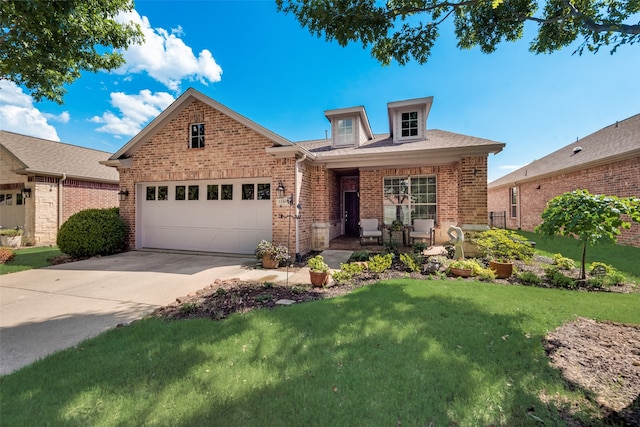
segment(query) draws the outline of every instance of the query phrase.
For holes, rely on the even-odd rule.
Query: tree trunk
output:
[[[583,246],[581,264],[581,280],[585,280],[586,278],[585,262],[586,258],[586,252],[587,242],[585,241],[583,241]]]

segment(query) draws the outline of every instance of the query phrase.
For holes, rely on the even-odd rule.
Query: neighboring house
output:
[[[99,163],[109,158],[110,153],[4,131],[0,131],[0,227],[5,228],[24,227],[23,244],[34,245],[56,245],[57,230],[71,215],[83,209],[116,207],[118,203],[118,175],[116,171]]]
[[[494,214],[506,214],[506,228],[532,231],[541,222],[541,215],[549,201],[558,195],[578,189],[585,189],[594,194],[614,195],[621,197],[640,196],[640,113],[625,120],[617,122],[529,164],[490,183],[488,202],[489,210]],[[617,242],[640,247],[640,225],[632,224],[631,230],[624,230]]]
[[[426,124],[432,101],[432,97],[388,103],[389,134],[373,135],[364,107],[357,107],[325,111],[331,126],[331,139],[293,143],[193,89],[189,89],[104,164],[118,168],[120,185],[129,195],[120,205],[120,212],[130,228],[129,246],[133,248],[144,247],[251,254],[261,238],[289,246],[291,253],[302,254],[327,248],[331,239],[341,235],[358,235],[359,218],[377,218],[381,224],[399,219],[409,226],[414,218],[433,218],[436,222],[437,240],[444,241],[449,225],[459,225],[470,229],[487,228],[487,154],[500,152],[505,144],[428,128]]]

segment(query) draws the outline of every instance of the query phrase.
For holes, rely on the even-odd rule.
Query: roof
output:
[[[613,124],[591,134],[519,169],[491,182],[487,188],[492,188],[509,185],[515,185],[522,182],[531,181],[558,174],[565,173],[640,155],[640,114],[631,117]]]
[[[109,158],[110,162],[104,163],[111,166],[115,165],[113,161],[129,157],[138,149],[139,145],[159,131],[171,120],[193,101],[198,100],[228,116],[269,139],[273,141],[275,146],[292,146],[293,143],[236,112],[193,88],[189,88],[168,107],[127,143],[118,151]]]
[[[424,140],[399,144],[394,142],[390,134],[378,134],[371,140],[358,147],[331,148],[331,140],[327,139],[307,141],[296,143],[316,156],[315,161],[331,163],[354,162],[354,166],[367,160],[369,166],[381,165],[398,162],[402,159],[419,163],[424,163],[425,157],[432,163],[451,161],[453,157],[458,158],[464,155],[486,155],[490,153],[496,154],[502,150],[505,144],[485,139],[434,129],[428,129]],[[375,163],[373,159],[379,159]],[[393,157],[388,156],[393,153]]]
[[[32,174],[61,176],[65,175],[69,178],[84,179],[117,183],[119,179],[119,175],[116,169],[103,166],[99,162],[109,159],[110,153],[92,149],[5,131],[0,131],[0,146],[6,150],[22,167],[12,172],[20,174]]]

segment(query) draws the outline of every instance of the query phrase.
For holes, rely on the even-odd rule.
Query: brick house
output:
[[[578,189],[585,189],[594,194],[614,195],[621,197],[640,196],[640,113],[622,121],[617,122],[583,138],[492,182],[488,186],[488,206],[490,212],[505,213],[507,228],[531,231],[541,222],[541,215],[549,200],[558,195]],[[632,223],[632,229],[623,231],[618,240],[621,243],[640,247],[640,225]]]
[[[432,97],[388,103],[389,133],[374,136],[364,106],[326,111],[325,115],[331,126],[331,138],[293,143],[193,89],[189,89],[104,164],[117,168],[120,174],[120,186],[128,192],[128,197],[120,203],[120,213],[130,227],[129,245],[132,249],[146,247],[251,254],[260,239],[288,245],[291,253],[302,254],[327,248],[331,239],[341,235],[357,235],[359,218],[377,218],[381,224],[399,219],[409,226],[415,218],[434,218],[438,240],[445,240],[449,225],[459,225],[469,229],[487,227],[487,154],[500,152],[505,144],[438,130],[426,129],[427,118],[432,104]]]
[[[55,245],[58,228],[73,214],[81,210],[91,208],[108,208],[118,206],[118,174],[113,168],[105,167],[98,162],[109,159],[110,153],[4,131],[0,131],[0,227],[5,228],[24,227],[23,245]]]

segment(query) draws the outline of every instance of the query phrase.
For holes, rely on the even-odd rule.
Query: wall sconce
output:
[[[276,196],[277,198],[281,198],[285,197],[285,194],[286,190],[281,180],[280,180],[278,185],[276,189]]]
[[[120,202],[121,201],[125,201],[129,194],[128,190],[124,189],[121,189],[118,193]]]
[[[22,192],[23,198],[30,198],[31,196],[32,189],[27,187],[26,187],[22,189]]]

